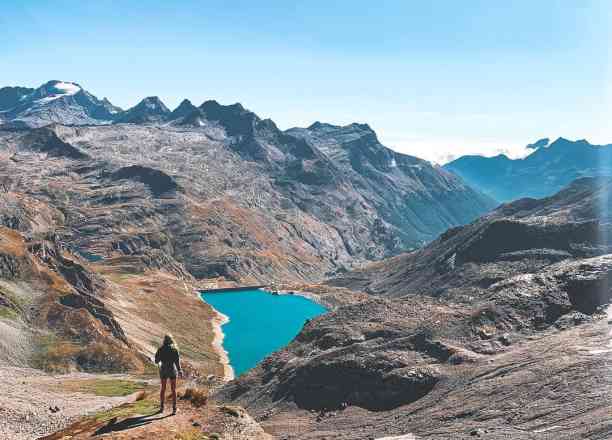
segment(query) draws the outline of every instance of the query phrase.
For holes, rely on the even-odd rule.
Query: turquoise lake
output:
[[[306,298],[296,295],[275,295],[262,290],[244,290],[220,293],[201,293],[202,299],[218,311],[229,317],[230,321],[221,327],[225,336],[223,343],[224,348],[228,353],[231,365],[234,370],[236,377],[255,366],[268,355],[288,344],[300,331],[306,320],[320,315],[328,311],[324,307]]]

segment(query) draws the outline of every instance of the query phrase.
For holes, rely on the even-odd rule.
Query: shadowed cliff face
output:
[[[124,179],[129,180],[133,180],[145,184],[155,196],[158,196],[176,191],[179,187],[174,180],[166,174],[158,170],[140,166],[135,165],[127,167],[121,168],[112,174],[111,178],[115,180],[120,180]]]
[[[35,152],[45,153],[53,157],[62,157],[70,159],[88,159],[87,155],[78,149],[69,144],[62,141],[53,131],[46,129],[34,129],[23,138],[23,144],[28,149]]]
[[[339,286],[368,291],[377,298],[345,306],[307,323],[291,345],[267,358],[259,366],[224,387],[217,398],[244,405],[270,432],[290,439],[313,438],[363,439],[411,433],[427,438],[470,438],[474,430],[491,439],[520,438],[545,438],[552,431],[561,440],[579,437],[604,438],[612,434],[612,426],[604,414],[612,411],[609,371],[612,353],[608,312],[612,301],[610,282],[612,267],[608,237],[609,213],[601,209],[609,200],[609,180],[581,179],[551,198],[522,200],[501,207],[467,226],[451,229],[423,249],[381,261],[328,281],[329,293]]]

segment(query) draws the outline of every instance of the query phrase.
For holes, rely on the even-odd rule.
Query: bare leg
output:
[[[161,412],[163,412],[164,408],[165,394],[167,379],[162,377],[161,382],[160,401]]]
[[[176,378],[171,378],[170,380],[172,397],[173,401],[173,413],[176,413],[176,404],[177,400],[176,387]]]

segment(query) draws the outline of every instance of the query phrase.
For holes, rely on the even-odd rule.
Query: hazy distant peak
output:
[[[506,154],[502,153],[499,154],[494,156],[493,155],[493,159],[501,160],[505,161],[507,160],[511,160]]]
[[[526,146],[527,149],[533,149],[533,150],[544,147],[548,146],[550,142],[550,138],[542,138],[535,142]]]
[[[531,145],[532,154],[520,159],[509,159],[504,156],[488,157],[476,156],[463,156],[445,165],[445,168],[457,174],[470,184],[500,201],[508,201],[524,197],[539,198],[550,196],[577,178],[588,176],[603,176],[612,175],[612,146],[593,145],[585,139],[574,141],[561,137],[550,143],[548,139],[542,139]]]
[[[583,139],[575,141],[572,141],[563,137],[560,137],[548,145],[548,149],[570,148],[574,149],[576,148],[580,148],[588,146],[592,146],[587,140]]]

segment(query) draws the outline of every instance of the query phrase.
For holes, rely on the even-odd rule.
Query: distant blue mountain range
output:
[[[612,176],[612,144],[604,145],[593,145],[585,140],[572,141],[560,138],[551,143],[546,138],[528,146],[534,152],[522,159],[511,159],[502,154],[494,157],[472,156],[463,156],[445,165],[444,168],[460,176],[469,184],[500,202],[505,202],[525,197],[540,198],[552,195],[577,178],[582,177]]]

